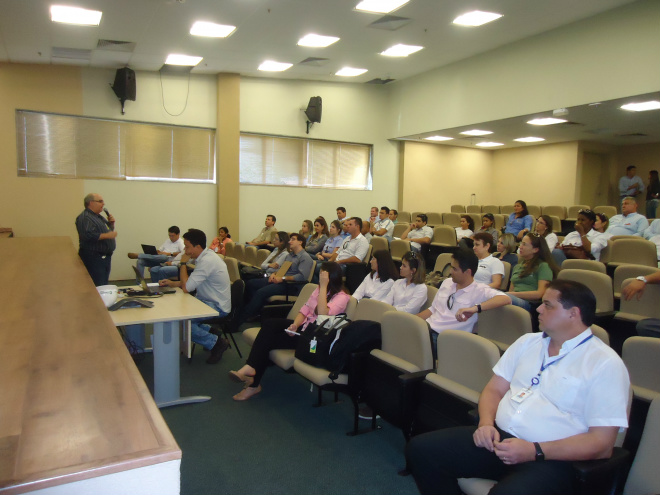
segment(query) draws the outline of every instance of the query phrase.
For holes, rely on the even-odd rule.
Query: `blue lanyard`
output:
[[[546,365],[544,360],[537,375],[531,379],[531,387],[539,384],[540,382],[539,378],[542,372],[550,366],[558,362],[568,355],[570,351],[565,354],[557,359]],[[593,337],[593,333],[580,342],[573,350],[580,346]]]

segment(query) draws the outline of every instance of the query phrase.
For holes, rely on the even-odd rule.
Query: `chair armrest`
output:
[[[293,306],[293,302],[289,303],[279,304],[266,305],[261,309],[261,313],[262,319],[277,318],[286,318],[290,311]]]
[[[609,459],[604,459],[585,461],[577,461],[573,462],[577,483],[578,484],[576,493],[580,495],[609,495],[618,493],[630,465],[629,460],[630,455],[628,451],[619,447],[615,447],[612,455]]]

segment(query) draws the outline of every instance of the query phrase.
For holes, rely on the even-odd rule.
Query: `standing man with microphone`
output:
[[[79,255],[96,286],[108,285],[111,266],[111,256],[116,247],[116,239],[117,233],[114,229],[115,219],[104,207],[104,200],[99,194],[91,193],[84,197],[85,210],[76,218],[76,226],[79,237]],[[107,220],[100,215],[103,210],[106,214]]]

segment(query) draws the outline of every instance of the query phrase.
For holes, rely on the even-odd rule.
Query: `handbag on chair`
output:
[[[309,324],[305,330],[301,333],[295,353],[295,357],[306,363],[319,368],[325,368],[327,364],[331,348],[342,328],[350,322],[345,314],[333,316],[320,315],[315,323]]]

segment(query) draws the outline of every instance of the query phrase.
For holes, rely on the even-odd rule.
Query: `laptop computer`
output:
[[[132,266],[138,280],[146,296],[147,295],[154,295],[169,294],[177,292],[174,288],[157,286],[149,286],[144,278],[140,273],[136,266]]]
[[[156,247],[152,245],[141,244],[142,249],[144,254],[157,255],[158,255],[158,252]]]

